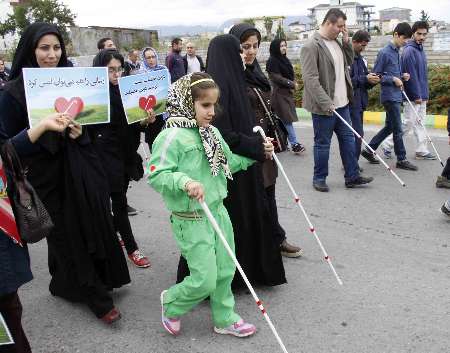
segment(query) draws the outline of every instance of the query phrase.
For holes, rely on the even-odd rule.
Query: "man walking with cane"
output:
[[[422,124],[425,124],[427,99],[429,99],[429,93],[427,67],[427,59],[423,48],[423,44],[428,34],[429,26],[426,21],[417,21],[412,25],[413,38],[406,44],[401,57],[402,71],[410,73],[410,80],[404,82],[404,90],[409,99],[414,102],[413,107],[409,104],[405,105],[404,112],[404,120],[402,126],[403,135],[406,136],[412,129],[416,140],[416,147],[415,158],[422,160],[436,160],[436,156],[428,150],[427,145],[426,134],[417,117],[413,109],[415,109],[420,117]],[[388,137],[382,145],[385,156],[389,157],[391,154],[393,143],[392,137]]]
[[[351,188],[372,182],[373,178],[361,176],[355,154],[355,138],[352,131],[338,118],[334,111],[340,114],[351,125],[349,105],[353,95],[352,86],[348,68],[352,65],[354,56],[347,29],[345,24],[346,16],[342,11],[336,8],[331,8],[327,13],[320,28],[302,48],[300,56],[304,84],[303,107],[312,113],[314,136],[314,167],[313,186],[317,191],[326,192],[330,190],[326,182],[328,174],[328,164],[331,139],[334,131],[338,137],[340,152],[345,172],[345,186]],[[336,39],[342,32],[342,42]]]

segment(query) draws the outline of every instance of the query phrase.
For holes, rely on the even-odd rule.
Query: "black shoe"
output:
[[[317,191],[324,192],[328,192],[329,190],[329,188],[325,181],[315,181],[314,183],[313,181],[313,186]]]
[[[306,149],[302,144],[298,143],[297,143],[292,146],[292,152],[296,154],[299,154],[305,151]]]
[[[397,160],[396,167],[399,169],[401,169],[413,171],[417,171],[418,169],[418,167],[408,161],[408,160],[404,159],[406,160],[398,161]]]
[[[374,179],[373,177],[369,177],[359,176],[353,180],[345,182],[345,186],[348,188],[351,188],[362,185],[367,184],[373,181]]]
[[[446,202],[441,206],[440,211],[443,214],[449,217],[450,217],[450,209],[447,207],[450,207],[450,203],[448,201]]]
[[[372,164],[380,164],[380,161],[370,152],[365,149],[364,148],[361,152],[361,156],[362,156]]]
[[[138,214],[137,210],[132,207],[128,205],[127,206],[127,210],[128,216],[138,215],[136,214]]]

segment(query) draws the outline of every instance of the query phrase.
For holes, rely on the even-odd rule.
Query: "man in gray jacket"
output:
[[[312,113],[314,133],[314,167],[313,186],[316,190],[324,192],[330,191],[325,179],[328,175],[328,163],[331,140],[334,131],[338,137],[340,152],[345,171],[345,186],[349,188],[370,183],[374,178],[361,176],[354,150],[355,138],[352,132],[333,112],[337,112],[351,125],[351,120],[348,106],[353,94],[349,68],[352,64],[354,55],[345,24],[346,16],[340,9],[332,8],[327,13],[320,28],[303,47],[300,55],[304,85],[303,100],[303,107]],[[343,34],[342,41],[336,40],[341,32]]]

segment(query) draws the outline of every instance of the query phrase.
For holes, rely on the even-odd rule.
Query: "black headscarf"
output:
[[[127,122],[122,102],[118,85],[114,85],[110,83],[109,86],[110,95],[111,113],[111,122],[113,125],[126,126]],[[104,49],[99,52],[93,59],[93,67],[106,67],[113,58],[119,60],[121,63],[122,67],[124,67],[124,59],[122,55],[115,49]]]
[[[67,56],[63,38],[59,30],[55,25],[41,22],[37,22],[28,26],[24,31],[20,39],[15,53],[10,72],[9,81],[5,86],[4,90],[8,92],[22,104],[25,106],[25,94],[22,73],[22,68],[35,68],[39,67],[36,58],[35,53],[39,40],[44,36],[48,34],[54,34],[59,40],[61,47],[61,56],[57,66],[60,67],[67,67]]]
[[[233,35],[220,35],[212,39],[209,45],[206,66],[206,70],[211,76],[220,88],[220,94],[219,103],[221,111],[213,123],[219,127],[224,124],[226,120],[230,119],[231,130],[251,135],[254,121],[253,114],[247,95],[243,64],[240,55],[240,48],[238,40]],[[226,115],[228,119],[224,118],[222,120],[221,115]]]
[[[270,56],[266,64],[266,71],[268,72],[282,74],[280,75],[292,81],[296,80],[295,79],[294,68],[290,61],[285,54],[281,54],[280,47],[281,43],[286,41],[283,39],[276,39],[271,42],[270,47]]]
[[[258,88],[265,92],[270,91],[271,87],[269,82],[262,70],[256,58],[252,64],[246,64],[245,77],[248,86],[253,88]],[[229,33],[235,36],[242,44],[242,38],[246,32],[250,31],[254,31],[257,33],[258,43],[258,47],[261,41],[261,35],[258,29],[255,27],[245,23],[241,23],[233,26],[230,30]]]

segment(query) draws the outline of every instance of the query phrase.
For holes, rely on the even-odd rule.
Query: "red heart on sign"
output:
[[[151,95],[147,97],[140,97],[139,100],[139,107],[144,110],[147,111],[151,110],[156,104],[156,97],[153,95]]]
[[[66,113],[72,117],[74,120],[78,114],[82,111],[84,107],[84,103],[82,99],[79,97],[73,97],[69,100],[66,99],[62,97],[60,97],[55,100],[54,106],[56,111],[60,113]]]

